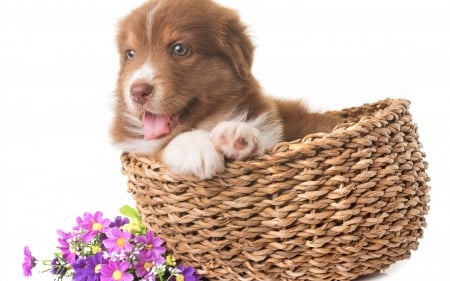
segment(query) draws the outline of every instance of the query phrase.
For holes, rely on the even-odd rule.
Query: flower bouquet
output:
[[[52,272],[55,281],[69,280],[74,281],[197,281],[202,279],[191,266],[187,267],[178,263],[173,255],[167,253],[162,240],[144,226],[136,210],[128,206],[124,206],[120,210],[123,216],[118,216],[113,221],[103,217],[102,212],[88,213],[76,219],[77,225],[69,232],[58,230],[58,251],[51,260],[39,260],[33,257],[27,245],[24,249],[25,258],[22,266],[25,277],[31,276],[34,268],[41,263],[44,267],[43,272]]]

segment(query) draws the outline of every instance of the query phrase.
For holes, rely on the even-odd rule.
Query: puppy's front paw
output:
[[[224,172],[224,159],[223,155],[219,153],[209,139],[209,135],[208,131],[196,130],[194,131],[186,132],[179,135],[168,144],[163,153],[163,163],[168,166],[169,170],[178,175],[191,175],[196,176],[201,179],[208,179],[219,173]]]
[[[220,123],[211,131],[210,136],[212,142],[218,151],[224,154],[226,158],[233,159],[242,160],[250,156],[261,154],[264,150],[261,138],[261,134],[258,129],[242,122],[225,121]]]

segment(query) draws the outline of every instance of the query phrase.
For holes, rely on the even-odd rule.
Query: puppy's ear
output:
[[[238,18],[234,17],[224,25],[220,33],[220,38],[218,38],[220,47],[225,55],[232,64],[238,76],[243,80],[247,80],[251,74],[251,69],[253,61],[254,46],[246,32],[246,27],[240,22]]]

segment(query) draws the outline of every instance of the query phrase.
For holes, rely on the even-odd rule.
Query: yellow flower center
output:
[[[94,271],[96,274],[99,273],[100,273],[102,265],[103,264],[99,264],[95,266]]]
[[[95,254],[100,252],[101,250],[101,248],[99,246],[95,245],[93,245],[92,248],[92,253]]]
[[[117,245],[121,248],[123,248],[125,245],[125,239],[121,237],[119,237],[116,241]]]
[[[176,281],[184,281],[185,277],[184,279],[184,275],[176,275]]]
[[[145,262],[143,266],[146,271],[148,271],[153,267],[153,263],[151,262]]]
[[[95,222],[94,224],[93,222],[92,229],[92,230],[97,231],[103,230],[101,229],[103,228],[102,224]]]
[[[153,245],[151,244],[147,244],[145,247],[146,250],[151,250],[153,247]]]
[[[169,255],[166,256],[166,261],[167,265],[171,266],[175,266],[176,265],[176,261],[175,257],[169,254]]]
[[[113,273],[112,278],[113,276],[113,280],[118,280],[122,279],[122,272],[119,270],[115,270]]]

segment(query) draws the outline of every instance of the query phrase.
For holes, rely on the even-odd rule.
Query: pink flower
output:
[[[108,238],[103,241],[103,244],[106,248],[110,254],[113,253],[120,253],[124,251],[128,252],[132,250],[132,246],[129,241],[131,237],[131,233],[130,233],[126,231],[122,231],[121,229],[115,227],[110,229],[105,233],[107,237]]]
[[[23,273],[24,276],[27,277],[32,276],[32,270],[36,264],[36,259],[32,256],[31,252],[28,247],[27,245],[25,248],[24,246],[24,261],[22,265]]]
[[[127,262],[118,262],[110,261],[109,263],[102,266],[101,271],[101,280],[104,281],[130,281],[134,280],[132,274],[128,273],[127,271],[131,265]]]
[[[59,235],[58,241],[60,244],[57,248],[61,251],[63,259],[68,262],[70,263],[74,263],[76,259],[76,249],[74,249],[69,241],[76,238],[73,233],[68,233],[61,230],[57,230],[58,237]]]
[[[83,214],[83,218],[79,217],[77,219],[77,225],[74,229],[76,230],[83,229],[86,231],[82,236],[83,241],[86,243],[90,242],[90,241],[96,234],[100,232],[104,232],[108,227],[111,222],[109,219],[103,219],[103,215],[101,211],[97,211],[94,215],[87,213]]]
[[[143,244],[143,248],[142,251],[149,260],[156,263],[160,264],[164,263],[164,260],[163,255],[166,251],[166,247],[162,246],[164,242],[163,241],[162,239],[154,235],[153,231],[148,231],[145,235],[139,236],[136,237],[136,241]]]
[[[137,276],[142,278],[150,273],[153,267],[157,264],[162,264],[164,263],[164,258],[162,263],[161,262],[157,263],[153,258],[153,257],[146,255],[146,253],[142,252],[138,254],[137,258],[137,262],[135,266],[136,274]]]

